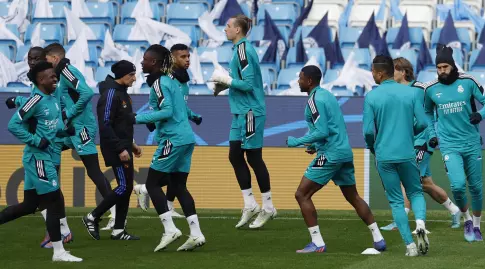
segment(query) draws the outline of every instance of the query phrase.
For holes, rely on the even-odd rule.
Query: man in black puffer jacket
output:
[[[135,115],[133,112],[131,99],[126,90],[136,81],[136,70],[135,65],[128,61],[122,60],[113,65],[111,69],[115,77],[108,75],[105,81],[99,84],[100,97],[97,104],[97,110],[100,139],[100,145],[106,167],[112,167],[117,181],[118,185],[88,216],[83,219],[88,231],[94,239],[99,240],[99,229],[98,222],[100,217],[112,206],[116,205],[116,214],[114,226],[111,237],[114,240],[138,240],[138,237],[128,234],[125,230],[125,222],[128,210],[130,197],[133,187],[134,176],[133,155],[137,157],[141,156],[141,148],[134,143],[133,135],[134,131]]]

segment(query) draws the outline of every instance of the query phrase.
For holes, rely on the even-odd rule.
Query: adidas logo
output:
[[[317,234],[319,232],[315,231],[313,232],[311,233],[313,234]]]

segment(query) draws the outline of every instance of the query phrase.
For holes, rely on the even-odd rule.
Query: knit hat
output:
[[[437,48],[436,49],[436,65],[443,63],[450,64],[448,65],[455,66],[455,62],[453,58],[453,52],[452,48],[448,47],[444,45],[438,44]]]
[[[115,79],[119,79],[133,72],[136,72],[136,68],[134,64],[130,62],[125,60],[121,60],[113,65],[111,68],[111,70],[114,74],[115,75]]]

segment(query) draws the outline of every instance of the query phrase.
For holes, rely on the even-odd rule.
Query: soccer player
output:
[[[261,72],[257,53],[246,37],[251,25],[251,20],[243,15],[232,16],[225,28],[227,38],[234,43],[234,51],[230,66],[231,75],[227,76],[220,73],[214,73],[211,80],[225,88],[229,87],[229,103],[233,118],[230,131],[229,159],[234,169],[236,177],[243,195],[244,205],[240,221],[236,225],[236,229],[246,225],[255,215],[259,213],[257,217],[248,227],[253,228],[260,228],[269,220],[276,217],[277,212],[273,205],[270,184],[270,179],[268,171],[262,157],[263,138],[266,115],[265,94],[263,88]],[[261,209],[254,197],[251,185],[251,175],[247,162],[253,168],[261,192],[263,205]],[[215,90],[214,95],[218,94],[220,90]],[[244,156],[246,152],[247,164]]]
[[[425,130],[428,126],[428,122],[424,113],[423,104],[424,91],[397,83],[393,80],[394,74],[394,65],[391,57],[379,55],[374,58],[372,66],[372,74],[375,81],[379,86],[367,94],[364,101],[363,124],[364,137],[367,147],[376,156],[376,165],[392,210],[393,218],[396,222],[400,233],[406,245],[406,256],[418,256],[418,249],[423,254],[427,254],[429,242],[425,230],[426,206],[420,182],[419,170],[415,159],[414,146],[414,136]],[[402,182],[407,195],[411,201],[412,208],[415,215],[418,246],[414,243],[408,220],[404,208],[403,196],[400,187]],[[416,117],[416,124],[413,123]]]
[[[42,61],[46,61],[46,56],[43,48],[39,47],[33,47],[29,49],[27,56],[27,60],[30,70],[38,63]],[[64,138],[55,137],[56,142],[50,145],[52,152],[52,161],[55,166],[58,173],[58,177],[60,177],[60,169],[61,153],[63,146],[63,142]],[[66,216],[63,210],[60,221],[62,238],[64,243],[69,243],[73,241],[73,237],[68,225]],[[15,97],[9,97],[6,102],[8,108],[11,109],[22,106],[30,99],[22,96]],[[40,245],[43,248],[52,248],[52,244],[48,233],[46,230],[45,236]],[[55,91],[55,95],[59,104],[60,104],[60,91]],[[47,216],[46,209],[42,209],[41,213],[45,221]],[[36,195],[34,190],[24,192],[24,195]],[[34,83],[35,78],[29,77],[32,73],[27,73],[27,77]],[[61,190],[62,203],[64,204],[64,197]],[[31,128],[35,128],[35,123],[31,122]],[[58,123],[62,124],[62,120]]]
[[[100,169],[98,155],[95,142],[95,138],[97,130],[97,126],[90,101],[94,94],[92,90],[86,83],[84,77],[80,71],[70,64],[69,59],[65,58],[65,49],[59,43],[53,43],[44,48],[47,61],[51,63],[54,67],[59,81],[58,89],[61,93],[61,104],[63,109],[62,118],[66,125],[72,125],[75,129],[75,135],[65,139],[64,144],[78,153],[87,171],[89,178],[93,181],[101,195],[104,197],[111,191],[111,187],[108,181]],[[107,225],[114,224],[116,209],[112,207],[110,221]]]
[[[134,131],[134,116],[132,106],[131,99],[127,91],[136,80],[136,69],[134,64],[126,60],[122,60],[114,64],[111,69],[115,77],[108,75],[105,80],[99,84],[100,96],[97,105],[98,124],[100,132],[100,145],[106,167],[112,167],[114,173],[118,184],[114,191],[109,193],[95,210],[90,214],[96,219],[93,221],[86,217],[84,222],[88,229],[91,228],[90,223],[94,222],[110,208],[116,204],[116,214],[114,227],[111,236],[111,240],[139,240],[140,238],[136,236],[128,234],[125,228],[125,222],[128,211],[130,198],[133,187],[134,174],[133,159],[133,155],[137,156],[141,156],[141,148],[134,143],[133,135]],[[94,239],[99,239],[99,235],[94,234]]]
[[[174,64],[172,72],[172,76],[174,77],[174,81],[179,89],[181,90],[185,100],[187,102],[189,95],[189,87],[188,83],[190,79],[189,75],[187,71],[190,65],[190,52],[188,47],[183,44],[174,44],[170,50],[174,60]],[[134,186],[134,190],[138,197],[139,203],[141,208],[146,211],[146,202],[148,193],[144,184],[138,184]],[[183,218],[185,217],[176,212],[174,208],[175,192],[169,185],[167,188],[167,201],[169,209],[172,213],[172,218]],[[192,121],[197,125],[202,124],[202,117],[198,114],[194,113],[187,105],[187,111],[188,119]]]
[[[481,104],[485,104],[485,100],[483,88],[473,77],[465,74],[459,73],[452,56],[452,49],[448,47],[439,45],[437,49],[436,63],[438,76],[438,80],[426,83],[425,111],[430,120],[435,120],[434,116],[436,112],[437,130],[435,131],[434,124],[430,130],[430,138],[429,143],[430,147],[436,147],[439,141],[440,147],[448,177],[451,184],[451,189],[456,203],[464,217],[464,238],[470,242],[483,240],[480,228],[483,195],[482,170],[482,153],[481,146],[482,142],[478,127],[479,123],[485,115],[485,107],[478,111],[474,100],[478,100]],[[472,200],[473,220],[469,212],[466,192],[467,181]]]
[[[359,195],[356,188],[354,175],[353,154],[349,143],[344,119],[336,98],[328,91],[319,87],[322,76],[322,73],[318,67],[312,65],[303,67],[300,73],[298,82],[301,90],[309,95],[308,104],[305,110],[305,116],[310,132],[302,138],[288,137],[287,143],[289,147],[307,145],[307,153],[312,154],[317,153],[317,157],[312,161],[305,173],[295,194],[296,199],[301,209],[302,214],[313,241],[296,253],[325,252],[326,248],[317,223],[317,213],[311,197],[332,179],[340,188],[345,198],[355,209],[357,213],[368,226],[372,234],[374,242],[374,248],[380,251],[386,250],[386,244],[379,230],[369,206]]]
[[[156,252],[164,249],[170,244],[181,237],[182,233],[173,222],[171,212],[168,208],[166,196],[161,188],[168,185],[175,190],[175,195],[180,203],[190,228],[190,235],[188,239],[177,251],[187,251],[192,250],[205,244],[206,240],[200,229],[199,223],[194,200],[187,188],[187,179],[190,171],[192,154],[194,149],[195,141],[194,135],[187,116],[187,107],[182,93],[171,75],[173,62],[170,51],[161,45],[152,45],[145,52],[142,63],[143,72],[151,74],[147,77],[147,82],[152,85],[149,98],[149,104],[152,112],[135,116],[137,124],[143,124],[152,123],[156,124],[156,140],[159,144],[151,163],[146,182],[146,188],[164,227],[165,231],[158,246],[153,250]]]
[[[429,138],[426,130],[415,136],[414,144],[416,156],[419,165],[421,180],[423,191],[429,194],[432,198],[434,200],[448,209],[452,216],[452,228],[459,228],[461,215],[459,209],[449,198],[445,191],[434,183],[431,176],[430,163],[432,153],[433,155],[434,148],[429,146],[428,142]],[[412,64],[407,59],[400,57],[393,60],[394,64],[394,80],[399,83],[424,90],[424,84],[415,80]],[[405,207],[406,215],[410,210],[410,203],[407,198],[404,189],[403,194],[405,201]],[[396,223],[394,222],[380,229],[384,230],[392,230],[397,229]]]
[[[26,144],[22,160],[25,171],[24,188],[24,201],[17,205],[5,208],[0,214],[0,225],[32,213],[39,207],[47,209],[46,227],[54,250],[53,261],[74,262],[79,262],[83,260],[72,255],[64,249],[61,234],[60,220],[65,211],[63,198],[60,190],[57,172],[53,162],[52,149],[49,145],[55,143],[55,137],[61,133],[59,122],[61,113],[60,106],[54,93],[56,89],[57,79],[52,64],[45,62],[38,62],[30,71],[30,76],[34,81],[32,96],[19,109],[12,117],[8,125],[8,130],[21,141]],[[37,123],[32,128],[32,122]]]

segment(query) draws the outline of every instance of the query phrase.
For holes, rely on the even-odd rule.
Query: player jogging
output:
[[[187,102],[189,95],[189,87],[188,82],[191,80],[187,71],[190,64],[190,52],[188,47],[183,44],[174,44],[170,50],[174,61],[174,65],[172,75],[177,86],[181,90],[185,100]],[[146,211],[147,209],[147,197],[148,193],[144,184],[138,184],[134,186],[134,190],[139,199],[139,204],[142,209]],[[174,188],[171,188],[169,184],[167,187],[167,192],[166,196],[169,209],[172,213],[172,218],[184,218],[184,216],[176,212],[174,208],[175,193]],[[202,121],[202,117],[198,114],[194,113],[187,105],[187,115],[189,120],[193,121],[196,125],[200,125]]]
[[[376,166],[392,210],[392,214],[407,248],[406,256],[418,256],[418,249],[422,254],[426,254],[428,250],[428,239],[425,231],[426,207],[425,200],[423,196],[419,170],[415,159],[414,146],[414,136],[425,130],[428,126],[428,122],[424,113],[423,104],[424,91],[397,83],[393,80],[394,74],[394,65],[391,57],[379,55],[374,58],[372,66],[372,74],[375,81],[379,86],[367,94],[364,101],[363,124],[364,137],[367,147],[376,156]],[[418,246],[414,243],[408,220],[404,208],[404,202],[401,190],[401,182],[409,198],[415,215]],[[416,117],[416,124],[413,123]]]
[[[430,129],[430,138],[429,143],[430,147],[436,147],[439,141],[440,149],[451,186],[452,193],[456,203],[464,217],[464,236],[466,241],[483,241],[480,226],[483,196],[482,169],[482,142],[478,127],[479,123],[485,115],[485,107],[478,111],[475,102],[475,98],[483,105],[485,101],[483,87],[471,76],[458,72],[452,54],[452,48],[440,45],[437,49],[436,63],[438,79],[426,84],[425,110],[428,117],[434,121],[436,116],[437,126],[435,131],[434,124]],[[467,181],[472,200],[473,220],[469,212],[466,192]]]
[[[65,58],[65,49],[59,43],[53,43],[44,48],[47,60],[54,66],[59,82],[58,89],[61,93],[61,104],[63,109],[62,116],[63,120],[66,125],[72,125],[75,129],[75,135],[65,139],[64,143],[70,148],[76,151],[80,157],[87,171],[89,178],[93,181],[101,195],[104,197],[110,192],[111,188],[108,181],[100,169],[98,155],[95,142],[95,138],[97,130],[97,126],[90,101],[94,94],[92,90],[86,83],[84,77],[80,71],[70,64],[69,59]],[[114,219],[116,212],[115,208],[111,208],[112,219]],[[114,224],[114,221],[109,220]]]
[[[344,119],[336,98],[328,91],[319,87],[322,76],[321,70],[317,66],[310,65],[303,68],[300,73],[298,82],[302,92],[307,92],[309,96],[308,103],[305,110],[305,116],[310,132],[302,138],[289,137],[287,142],[289,147],[308,145],[307,150],[308,154],[318,154],[308,167],[295,194],[296,199],[301,209],[302,214],[313,241],[297,252],[301,253],[318,252],[325,252],[326,248],[317,223],[317,213],[311,197],[332,179],[340,188],[345,198],[355,209],[357,213],[370,229],[373,237],[375,250],[384,251],[386,247],[386,243],[379,230],[369,206],[358,194],[354,176],[353,154],[349,143]]]
[[[266,115],[265,94],[263,88],[262,77],[257,52],[246,38],[252,20],[243,15],[232,16],[225,28],[227,38],[234,43],[233,55],[230,65],[231,76],[214,73],[211,80],[224,87],[229,89],[229,103],[233,118],[230,131],[229,159],[234,169],[236,177],[243,195],[244,203],[241,220],[237,223],[236,228],[246,225],[255,215],[259,213],[257,217],[248,227],[253,228],[260,228],[269,220],[277,216],[277,212],[272,202],[269,173],[262,157],[263,138]],[[254,197],[251,185],[251,175],[247,162],[253,168],[261,192],[263,205],[261,210]],[[246,152],[247,164],[244,156]],[[218,90],[213,93],[217,96]]]
[[[12,117],[8,125],[8,130],[21,141],[26,144],[22,160],[25,172],[24,187],[24,192],[30,194],[24,196],[24,201],[17,205],[5,208],[0,214],[0,225],[32,213],[39,207],[47,209],[46,227],[54,250],[53,261],[74,262],[82,262],[81,258],[74,257],[64,249],[61,234],[60,220],[65,211],[63,198],[60,190],[57,172],[52,159],[52,148],[48,145],[54,144],[56,136],[62,133],[59,125],[61,109],[56,97],[53,93],[56,89],[57,79],[52,64],[45,62],[39,62],[30,71],[30,76],[34,81],[34,86],[31,97],[26,101]],[[32,120],[36,123],[32,128]]]
[[[429,146],[428,142],[429,140],[427,129],[416,136],[414,144],[416,157],[419,167],[423,191],[429,194],[432,198],[434,200],[448,209],[452,216],[452,228],[459,228],[461,215],[459,209],[449,198],[444,190],[433,182],[431,175],[430,165],[431,157],[434,151],[434,148]],[[420,89],[424,91],[424,84],[415,80],[413,68],[410,62],[404,58],[400,57],[393,60],[394,64],[394,80],[399,83]],[[405,209],[407,215],[410,210],[410,203],[407,198],[404,190],[401,185],[405,202]],[[389,230],[398,229],[394,221],[393,223],[381,228],[383,230]]]

